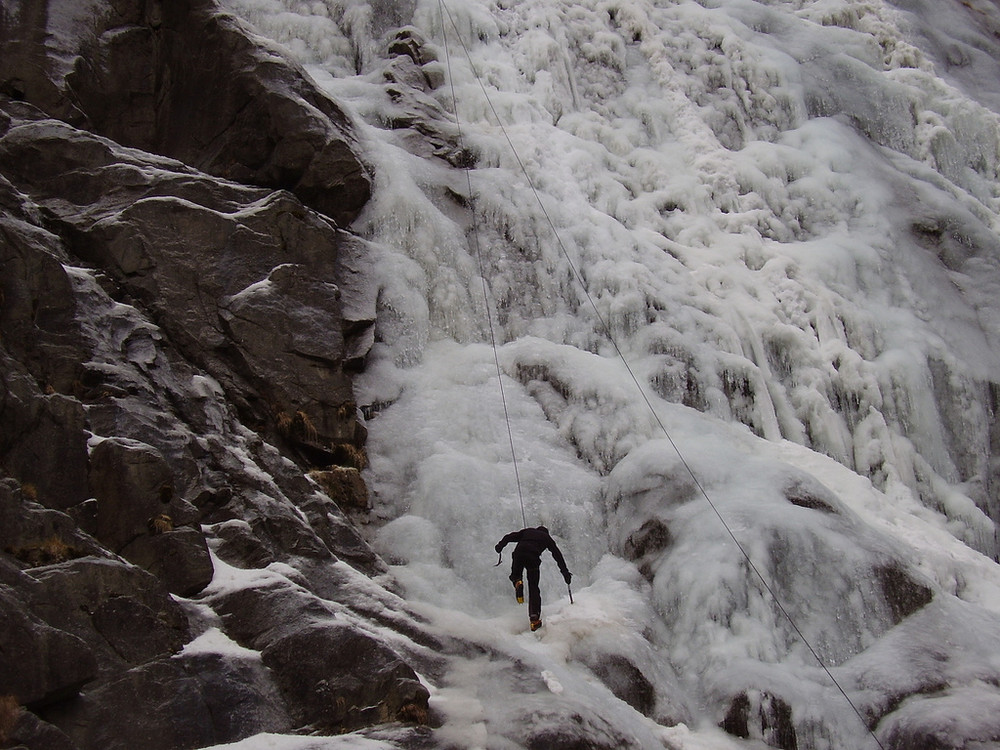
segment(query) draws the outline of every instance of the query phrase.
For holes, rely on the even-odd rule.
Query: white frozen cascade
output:
[[[511,748],[507,727],[530,721],[556,738],[567,715],[589,741],[550,747],[731,748],[1000,747],[1000,591],[996,523],[1000,518],[1000,178],[1000,11],[989,0],[370,0],[226,0],[226,6],[291,53],[355,117],[375,180],[372,199],[351,229],[370,242],[380,285],[377,342],[356,388],[358,404],[369,406],[369,482],[376,504],[367,532],[412,602],[437,628],[489,647],[454,664],[445,683],[430,685],[441,741],[463,748]],[[549,527],[574,571],[573,603],[551,560],[543,562],[544,629],[532,634],[492,546],[522,524],[521,498],[527,523]],[[496,654],[533,668],[536,680],[513,679]],[[308,747],[377,747],[375,740],[345,737]]]

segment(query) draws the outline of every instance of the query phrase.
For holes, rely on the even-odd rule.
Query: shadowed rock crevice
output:
[[[769,746],[789,750],[798,750],[798,743],[790,705],[780,698],[754,690],[749,690],[740,693],[733,698],[728,711],[720,726],[728,733],[740,738],[761,740]]]

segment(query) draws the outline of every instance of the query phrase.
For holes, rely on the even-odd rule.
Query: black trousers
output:
[[[532,556],[519,555],[515,552],[512,556],[512,565],[510,579],[513,584],[520,580],[527,585],[529,618],[534,619],[540,619],[541,599],[539,584],[539,578],[540,558]],[[526,577],[522,577],[522,572],[526,572]]]

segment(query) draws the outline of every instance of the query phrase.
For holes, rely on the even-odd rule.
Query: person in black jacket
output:
[[[504,547],[511,542],[516,542],[512,557],[512,563],[510,579],[514,586],[517,600],[520,604],[524,601],[522,572],[527,571],[529,617],[531,630],[535,632],[541,625],[540,613],[541,607],[541,597],[539,587],[539,570],[541,562],[541,555],[546,549],[550,551],[565,581],[569,585],[572,577],[561,552],[545,526],[539,526],[509,533],[500,540],[495,547],[496,553],[501,554]]]

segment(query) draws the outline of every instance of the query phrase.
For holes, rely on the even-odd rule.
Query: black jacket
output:
[[[558,547],[544,526],[533,528],[526,528],[519,531],[512,532],[503,537],[494,549],[499,553],[509,542],[517,542],[513,555],[529,558],[540,563],[540,556],[546,549],[550,551],[564,577],[568,576],[569,572],[562,554]]]

